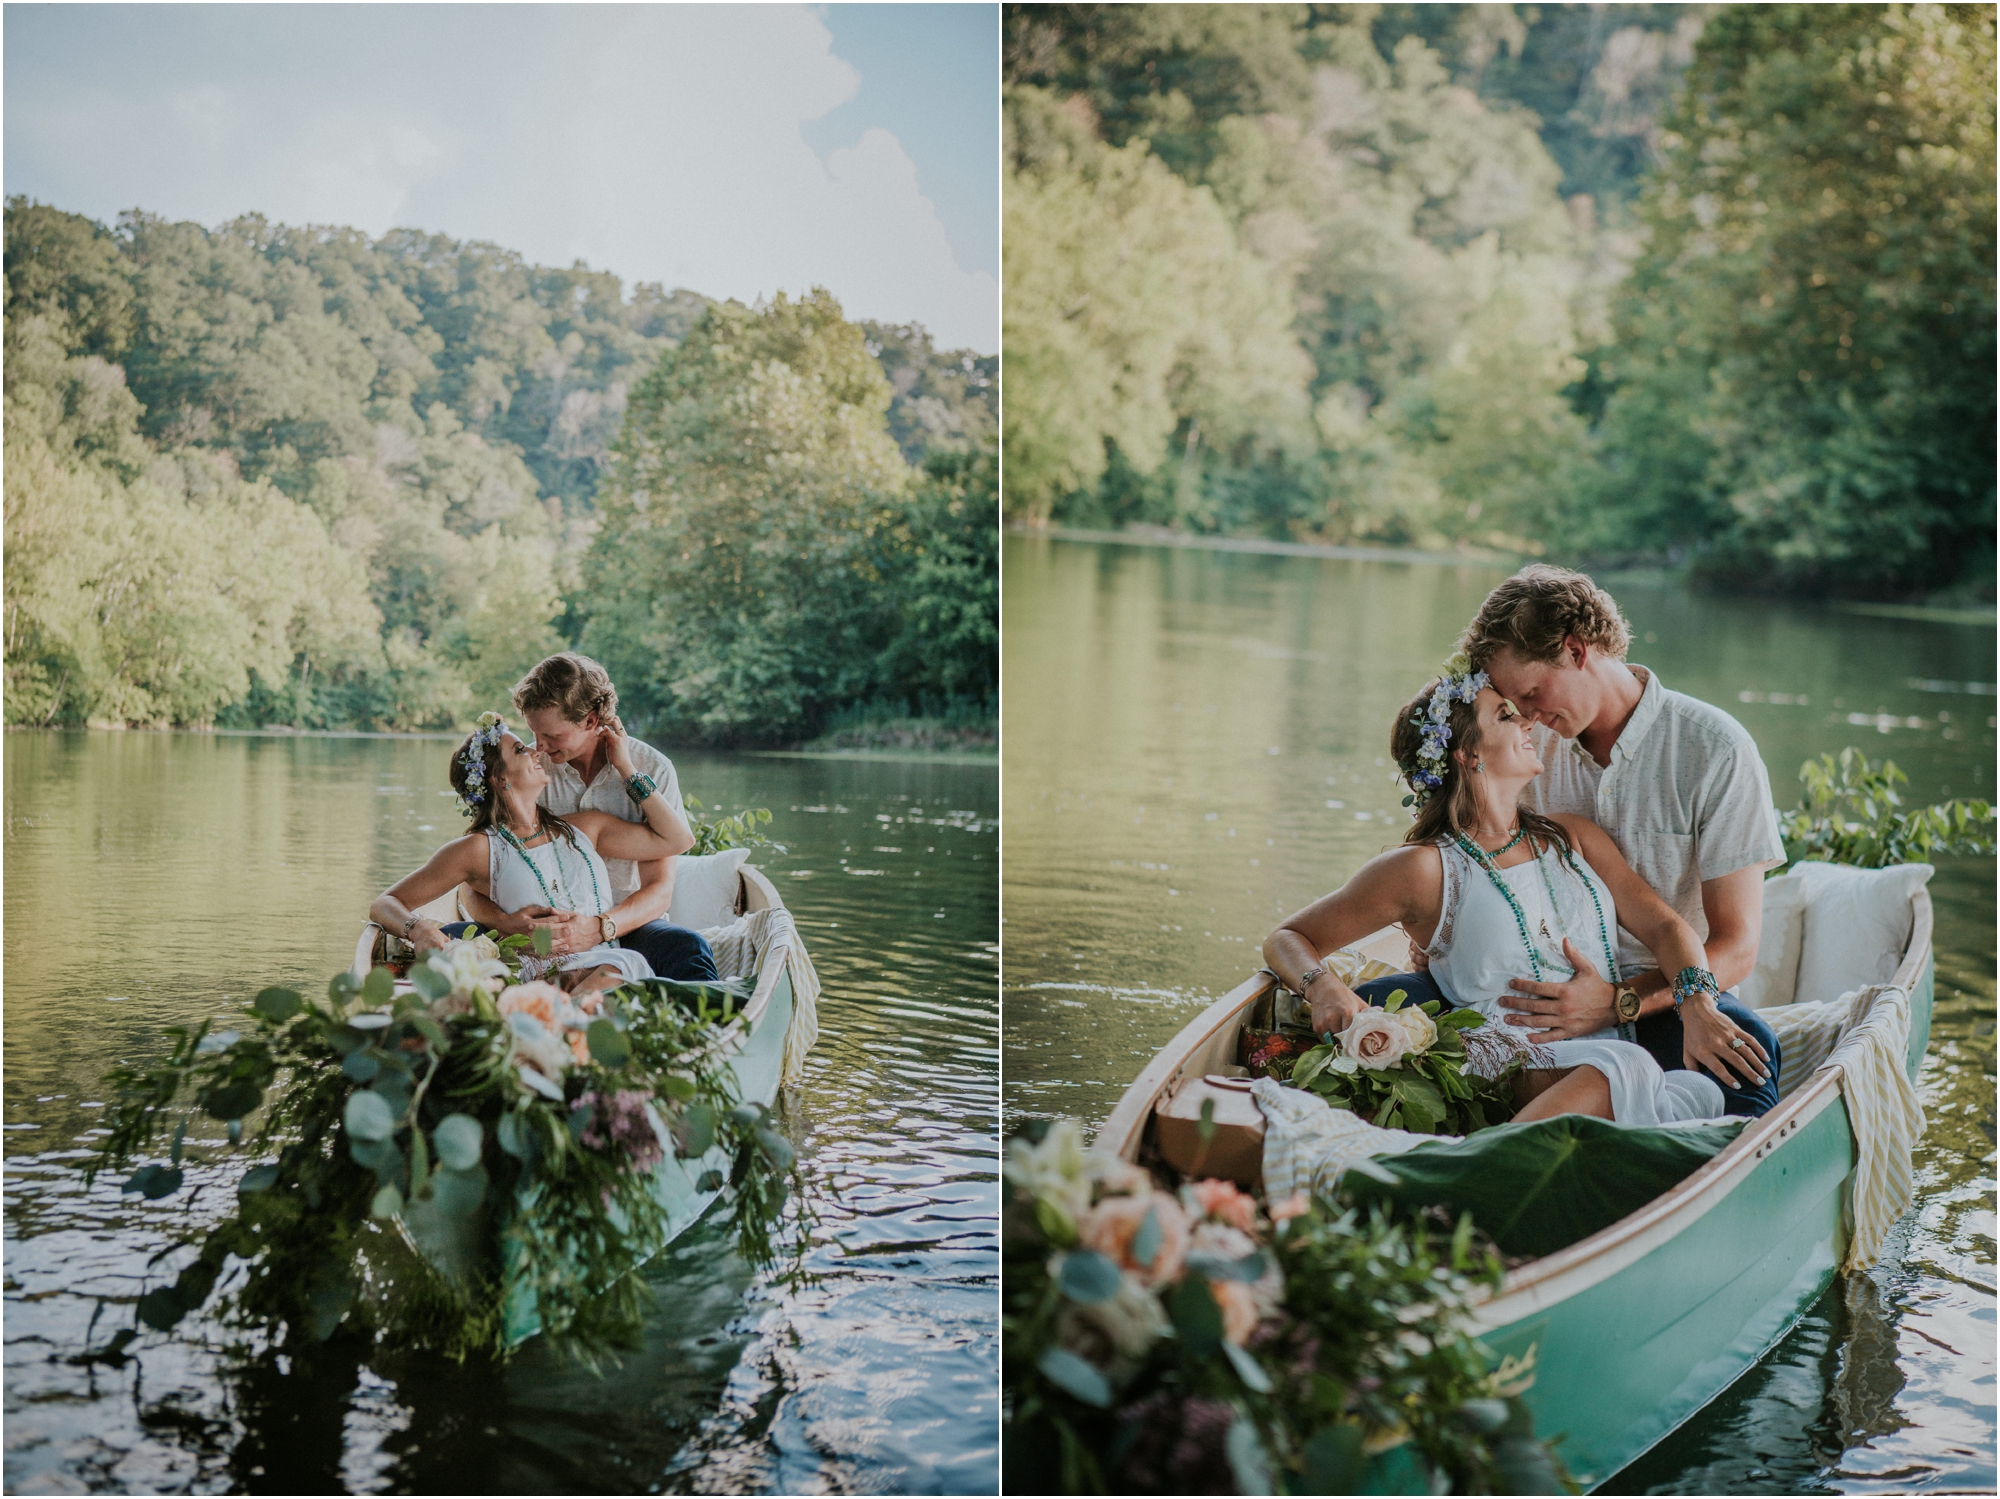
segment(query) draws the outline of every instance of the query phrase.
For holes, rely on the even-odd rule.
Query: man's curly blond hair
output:
[[[1492,590],[1461,637],[1460,650],[1469,658],[1473,670],[1484,670],[1502,648],[1510,648],[1525,662],[1554,662],[1562,656],[1564,639],[1573,636],[1613,658],[1623,660],[1630,645],[1630,629],[1614,599],[1585,574],[1549,564],[1531,564]]]

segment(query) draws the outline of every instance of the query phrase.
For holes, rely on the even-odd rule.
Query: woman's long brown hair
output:
[[[504,765],[499,737],[483,747],[485,777],[484,798],[475,805],[467,794],[467,752],[480,731],[475,731],[453,753],[449,775],[450,783],[459,796],[474,808],[468,834],[487,831],[499,826],[497,815],[499,774]],[[577,847],[577,835],[574,827],[537,804],[538,833],[564,838],[572,847]]]
[[[1477,824],[1477,802],[1470,778],[1455,752],[1462,751],[1476,760],[1483,737],[1474,703],[1453,701],[1447,719],[1451,732],[1440,773],[1444,783],[1426,799],[1404,840],[1406,844],[1444,843],[1456,832],[1470,839]],[[1420,724],[1427,720],[1431,701],[1442,680],[1435,680],[1397,712],[1390,735],[1391,756],[1399,768],[1416,766],[1423,736]],[[1569,854],[1573,848],[1565,830],[1553,820],[1524,806],[1519,809],[1520,822],[1533,843],[1552,845]]]

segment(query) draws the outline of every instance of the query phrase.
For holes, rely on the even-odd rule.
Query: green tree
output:
[[[586,560],[584,648],[607,663],[639,716],[677,733],[717,740],[790,738],[809,733],[831,708],[868,699],[877,679],[874,652],[897,605],[879,586],[875,537],[913,478],[885,427],[891,389],[856,325],[846,322],[834,297],[819,289],[795,301],[781,294],[763,309],[717,303],[633,390],[628,418],[600,504],[604,525]]]
[[[1665,142],[1667,157],[1642,207],[1651,238],[1621,302],[1617,344],[1602,359],[1615,386],[1604,419],[1605,494],[1636,494],[1611,531],[1628,545],[1694,548],[1710,572],[1737,582],[1897,595],[1992,576],[1994,449],[1994,12],[1985,6],[1732,7],[1709,23]]]

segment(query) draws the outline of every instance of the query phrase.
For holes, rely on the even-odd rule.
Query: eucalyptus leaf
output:
[[[1258,1394],[1269,1394],[1273,1387],[1267,1373],[1254,1357],[1242,1347],[1225,1339],[1221,1347],[1245,1387]]]
[[[1183,1345],[1190,1357],[1200,1360],[1211,1356],[1223,1340],[1223,1321],[1221,1312],[1205,1277],[1186,1274],[1168,1297],[1168,1310]]]
[[[387,1014],[371,1011],[366,1011],[349,1017],[347,1024],[354,1029],[365,1032],[379,1031],[390,1025],[393,1017]]]
[[[280,1172],[275,1164],[265,1164],[251,1168],[240,1181],[238,1188],[239,1196],[252,1195],[268,1191],[278,1182]]]
[[[586,1043],[593,1059],[598,1065],[612,1069],[621,1069],[631,1058],[631,1042],[607,1019],[599,1018],[592,1021],[586,1032]]]
[[[1040,1373],[1059,1388],[1084,1403],[1099,1408],[1108,1408],[1112,1398],[1111,1386],[1103,1373],[1093,1364],[1066,1349],[1052,1346],[1041,1355],[1036,1366]]]
[[[262,1089],[254,1082],[247,1079],[238,1079],[210,1095],[205,1112],[218,1120],[237,1120],[254,1111],[262,1103]]]
[[[181,1166],[188,1119],[184,1117],[178,1121],[171,1143],[169,1153],[171,1165]]]
[[[689,1106],[681,1115],[681,1122],[685,1136],[684,1155],[698,1158],[712,1148],[715,1142],[716,1121],[714,1111],[710,1106],[698,1103]]]
[[[425,962],[412,964],[408,976],[410,982],[418,994],[427,1002],[434,1002],[450,994],[451,983],[448,977]]]
[[[505,1153],[517,1159],[526,1160],[529,1150],[526,1133],[519,1110],[511,1110],[501,1116],[496,1129],[496,1142]]]
[[[1117,1265],[1105,1255],[1089,1249],[1077,1249],[1063,1257],[1058,1277],[1058,1286],[1064,1296],[1080,1304],[1091,1305],[1106,1301],[1117,1293],[1122,1283],[1122,1275]]]
[[[1272,1493],[1270,1459],[1254,1424],[1247,1417],[1239,1416],[1229,1429],[1225,1444],[1225,1449],[1238,1494],[1246,1495],[1266,1495]]]
[[[432,1134],[437,1157],[442,1166],[457,1171],[469,1171],[480,1162],[483,1146],[483,1129],[478,1120],[463,1113],[453,1113],[442,1119]]]
[[[443,1026],[426,1013],[419,1011],[407,1016],[405,1022],[434,1047],[444,1050],[449,1044],[449,1037]]]
[[[226,1030],[211,1033],[203,1037],[196,1047],[195,1056],[214,1055],[226,1050],[241,1039],[241,1032]]]
[[[336,1010],[342,1009],[359,991],[360,985],[351,972],[343,971],[334,975],[328,984],[328,998]]]
[[[697,1090],[696,1085],[692,1080],[673,1074],[667,1074],[658,1079],[660,1090],[676,1102],[686,1101],[694,1096]]]
[[[719,1170],[711,1169],[704,1172],[698,1179],[696,1183],[696,1191],[704,1193],[718,1191],[724,1185],[724,1179],[722,1174]]]
[[[763,1119],[764,1109],[753,1103],[743,1103],[731,1110],[730,1118],[740,1127],[747,1129],[756,1127]]]
[[[360,992],[363,1002],[372,1007],[388,1004],[394,995],[394,976],[390,969],[383,967],[373,967],[362,982]]]
[[[122,1185],[121,1192],[139,1192],[148,1200],[156,1200],[172,1194],[183,1185],[184,1174],[181,1169],[150,1165],[140,1169]]]
[[[253,1008],[262,1018],[275,1023],[281,1023],[299,1012],[304,1006],[303,997],[296,991],[287,987],[273,986],[261,990],[253,1002]]]
[[[231,1147],[240,1144],[243,1137],[243,1129],[241,1117],[228,1119],[225,1128],[226,1137]]]
[[[190,1309],[182,1301],[174,1287],[166,1286],[156,1288],[144,1294],[138,1301],[136,1310],[140,1320],[159,1331],[170,1331]]]
[[[1302,1453],[1307,1492],[1324,1495],[1356,1495],[1368,1462],[1363,1449],[1364,1434],[1357,1424],[1338,1422],[1321,1428],[1305,1443]],[[1553,1488],[1545,1490],[1513,1490],[1520,1493],[1561,1491]]]
[[[402,1212],[404,1204],[402,1193],[394,1183],[379,1186],[371,1201],[370,1216],[380,1219],[392,1219]]]
[[[772,1165],[781,1170],[789,1170],[795,1162],[795,1152],[789,1141],[781,1134],[769,1128],[759,1128],[754,1133],[754,1139]]]
[[[373,1080],[380,1070],[380,1059],[368,1049],[358,1049],[347,1054],[342,1063],[342,1070],[346,1076],[359,1083],[367,1083]]]
[[[350,1096],[344,1109],[344,1121],[349,1135],[355,1139],[366,1142],[389,1140],[395,1129],[395,1118],[388,1104],[379,1094],[361,1089]]]
[[[457,1218],[469,1217],[482,1206],[487,1192],[488,1180],[483,1168],[475,1165],[470,1171],[440,1169],[431,1177],[431,1195],[437,1209],[446,1215]]]
[[[409,1195],[412,1199],[425,1197],[431,1174],[429,1146],[425,1133],[421,1128],[413,1128],[411,1132],[410,1154],[411,1168]]]
[[[1141,1267],[1150,1268],[1153,1264],[1161,1244],[1163,1236],[1156,1209],[1149,1208],[1132,1240],[1131,1251],[1133,1258]]]

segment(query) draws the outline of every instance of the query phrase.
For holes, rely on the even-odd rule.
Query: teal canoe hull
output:
[[[1778,1135],[1729,1172],[1690,1221],[1663,1222],[1651,1235],[1640,1233],[1630,1259],[1608,1276],[1574,1274],[1575,1290],[1553,1283],[1528,1314],[1483,1327],[1479,1336],[1497,1360],[1533,1361],[1534,1382],[1524,1395],[1540,1434],[1560,1435],[1559,1454],[1582,1487],[1592,1491],[1715,1399],[1783,1337],[1830,1284],[1849,1247],[1855,1143],[1844,1100],[1829,1086],[1783,1119],[1791,1100],[1772,1115]],[[1911,987],[1910,1075],[1914,1078],[1927,1046],[1935,969],[1926,953],[1920,981]],[[1508,1294],[1492,1311],[1524,1298]]]
[[[790,973],[780,973],[765,1007],[728,1066],[739,1101],[770,1105],[776,1097],[781,1079],[784,1042],[792,1020],[793,994]],[[712,1169],[726,1179],[732,1166],[728,1153],[717,1145],[700,1157],[670,1159],[653,1172],[652,1195],[667,1213],[665,1229],[640,1257],[641,1264],[651,1259],[693,1225],[722,1194],[720,1190],[702,1191],[696,1183]],[[533,1288],[517,1281],[504,1309],[506,1344],[512,1349],[543,1330]],[[503,1240],[503,1264],[519,1251]]]

